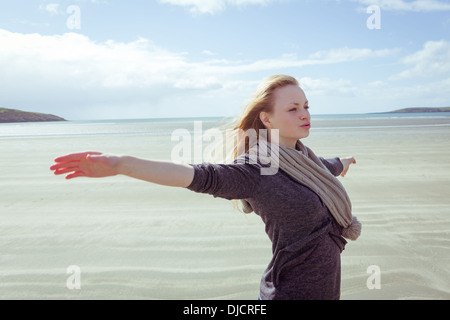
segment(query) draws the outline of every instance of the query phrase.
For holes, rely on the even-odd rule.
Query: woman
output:
[[[105,177],[120,174],[162,185],[187,188],[192,191],[211,194],[216,197],[242,202],[246,214],[253,211],[261,217],[265,224],[267,233],[272,242],[273,257],[261,278],[260,299],[340,299],[340,255],[346,243],[341,234],[354,241],[359,235],[361,226],[351,214],[351,205],[345,190],[335,176],[345,176],[351,163],[355,163],[354,157],[327,159],[319,158],[308,148],[303,145],[300,140],[309,136],[311,122],[307,98],[294,77],[278,75],[268,78],[259,86],[237,123],[234,134],[239,138],[233,152],[235,160],[228,164],[203,163],[199,164],[177,164],[170,162],[146,160],[128,156],[116,156],[93,152],[73,154],[55,159],[56,163],[50,168],[57,174],[67,174],[67,179],[79,177]],[[252,140],[246,132],[252,132],[257,138]],[[269,166],[274,170],[262,173]]]

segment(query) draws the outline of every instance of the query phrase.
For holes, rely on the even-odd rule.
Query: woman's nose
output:
[[[307,109],[303,109],[300,113],[300,119],[303,120],[309,120],[310,118],[310,114],[308,110]]]

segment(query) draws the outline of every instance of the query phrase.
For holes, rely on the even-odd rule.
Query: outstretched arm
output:
[[[49,168],[57,175],[67,174],[66,179],[72,179],[78,177],[89,177],[96,178],[123,175],[153,183],[169,186],[180,187],[188,187],[192,182],[194,175],[194,171],[193,167],[187,164],[178,164],[170,162],[149,160],[141,159],[129,156],[122,156],[108,155],[97,152],[84,152],[80,153],[71,154],[61,157],[55,159],[55,164]]]

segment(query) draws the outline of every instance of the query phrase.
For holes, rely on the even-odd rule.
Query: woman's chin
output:
[[[303,133],[304,134],[299,135],[298,139],[303,139],[309,137],[310,131],[309,133],[309,129],[308,131]]]

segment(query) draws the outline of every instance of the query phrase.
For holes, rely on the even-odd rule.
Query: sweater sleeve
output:
[[[322,161],[322,162],[334,176],[338,176],[342,173],[343,169],[343,165],[339,158],[339,157],[329,159],[325,159],[321,157],[318,158]]]
[[[252,164],[239,164],[235,163],[231,164],[221,164],[203,163],[201,164],[190,164],[194,169],[194,176],[193,180],[187,189],[199,193],[204,193],[212,195],[216,197],[224,198],[229,200],[238,199],[244,199],[251,198],[257,191],[261,177],[259,166]]]

